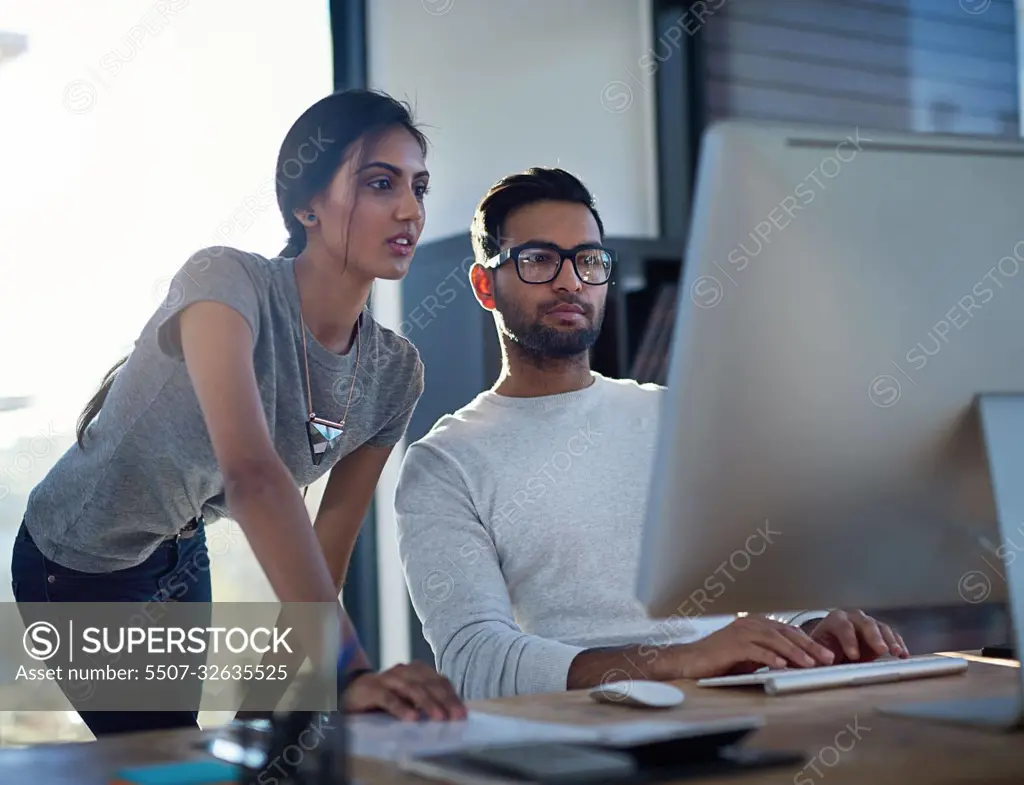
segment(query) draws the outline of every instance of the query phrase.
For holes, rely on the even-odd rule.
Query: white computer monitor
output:
[[[984,602],[1008,602],[1018,654],[1024,649],[1024,147],[1015,140],[887,133],[860,128],[813,128],[728,120],[712,126],[703,138],[690,236],[684,256],[670,366],[644,539],[637,594],[654,617],[837,607],[920,608]],[[939,710],[1002,725],[1022,724],[1019,694],[1001,703]]]

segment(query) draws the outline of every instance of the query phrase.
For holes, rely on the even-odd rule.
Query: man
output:
[[[400,550],[412,599],[439,668],[466,700],[582,688],[613,680],[698,678],[769,667],[805,667],[890,654],[908,656],[900,635],[858,611],[813,612],[789,618],[702,616],[652,620],[634,594],[662,387],[605,377],[590,370],[589,351],[600,331],[613,255],[603,248],[604,229],[590,193],[574,176],[560,169],[533,169],[499,180],[479,204],[472,227],[476,260],[469,277],[479,305],[493,313],[503,352],[503,367],[496,384],[454,414],[441,418],[427,436],[408,447],[396,497]]]

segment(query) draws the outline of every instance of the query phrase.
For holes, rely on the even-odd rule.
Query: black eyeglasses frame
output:
[[[513,261],[517,275],[523,283],[534,285],[543,285],[557,279],[561,272],[564,263],[567,259],[571,261],[576,275],[583,284],[594,286],[600,286],[607,285],[611,279],[613,271],[618,260],[618,255],[616,251],[598,243],[584,243],[569,249],[563,248],[553,243],[545,242],[528,242],[505,249],[488,259],[484,266],[490,269],[496,269],[508,261]],[[534,281],[525,279],[519,267],[519,254],[525,249],[545,249],[554,251],[560,255],[560,260],[552,277],[544,281]],[[587,281],[581,274],[577,262],[578,254],[586,250],[598,250],[608,254],[610,261],[608,277],[604,281],[596,282]]]

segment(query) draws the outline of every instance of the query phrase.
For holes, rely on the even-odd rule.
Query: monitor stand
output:
[[[984,394],[976,398],[976,412],[986,452],[1001,541],[1007,549],[1024,517],[1024,394]],[[1024,730],[1024,668],[1017,667],[1013,693],[1005,696],[948,700],[880,707],[880,711],[885,714],[1006,731]],[[1024,651],[1024,558],[1017,559],[1015,553],[1009,558],[1003,557],[1012,638],[1010,642],[1019,661]]]

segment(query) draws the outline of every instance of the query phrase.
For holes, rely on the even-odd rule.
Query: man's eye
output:
[[[557,263],[556,255],[543,249],[537,250],[528,250],[521,252],[520,260],[536,264],[552,264]]]

